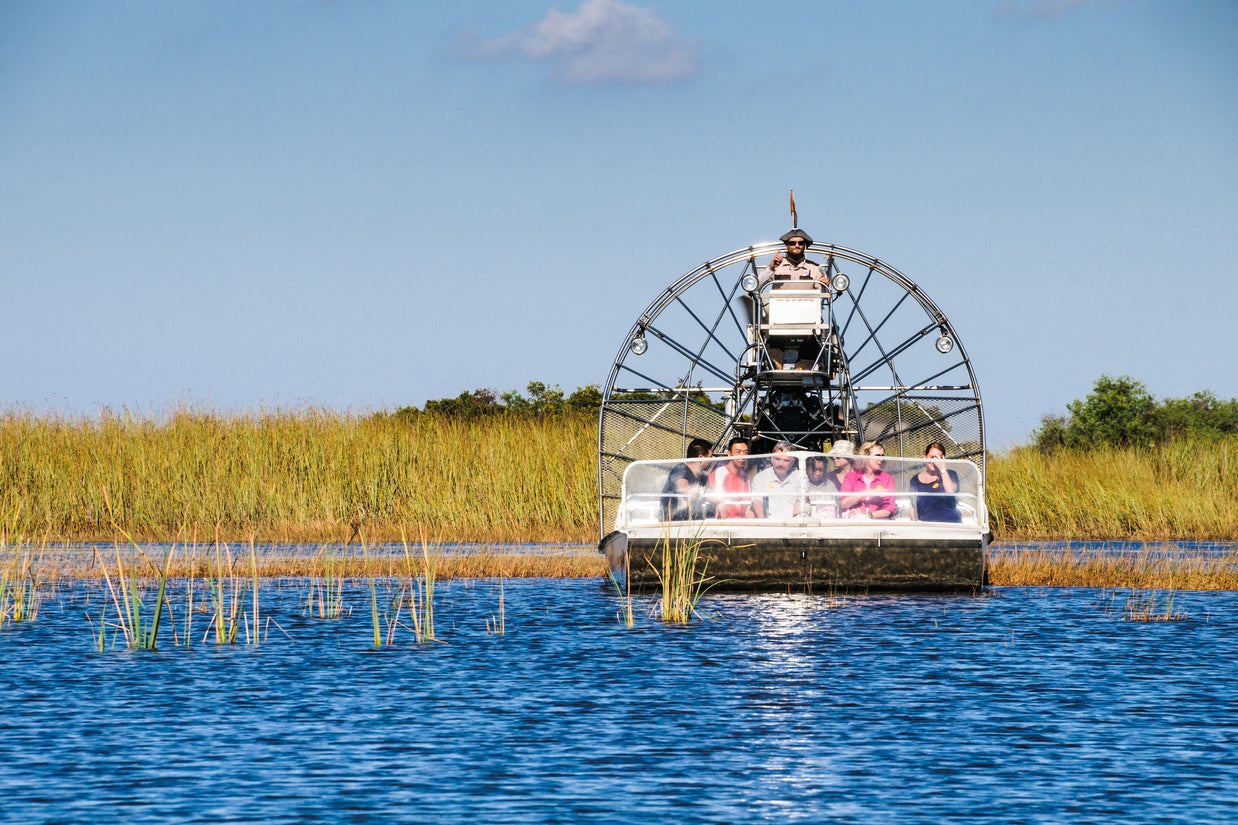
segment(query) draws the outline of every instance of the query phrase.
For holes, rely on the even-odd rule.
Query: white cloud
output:
[[[574,12],[565,12],[552,8],[539,23],[491,40],[477,39],[470,43],[470,56],[481,59],[502,60],[524,59],[548,65],[552,78],[567,84],[636,83],[660,83],[680,80],[693,76],[699,67],[695,43],[678,35],[673,26],[651,9],[628,4],[619,0],[586,0]]]

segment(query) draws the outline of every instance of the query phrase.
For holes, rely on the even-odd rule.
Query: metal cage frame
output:
[[[805,254],[825,257],[820,267],[828,280],[845,266],[862,268],[864,275],[849,277],[849,287],[825,303],[826,323],[837,332],[839,348],[825,370],[794,375],[769,369],[763,354],[764,341],[752,341],[748,331],[759,315],[754,295],[742,287],[744,275],[759,275],[763,262],[784,249],[780,242],[764,242],[736,250],[697,266],[662,291],[634,321],[614,358],[603,391],[598,427],[599,534],[608,532],[626,464],[639,459],[681,457],[690,439],[701,437],[719,448],[734,434],[818,439],[833,435],[881,442],[889,454],[906,455],[931,440],[947,443],[947,458],[973,458],[984,473],[985,445],[982,401],[972,364],[954,326],[935,302],[911,279],[881,259],[835,244],[811,244]],[[779,432],[762,431],[761,413],[780,396],[803,403],[811,427]],[[946,366],[907,382],[900,372],[900,358],[923,351],[930,341],[947,360]],[[665,359],[684,368],[672,381],[640,369],[640,360],[653,338]],[[714,287],[694,306],[687,293],[711,281]],[[683,331],[658,319],[671,311],[679,313]],[[902,326],[892,341],[882,335],[895,317]],[[951,436],[952,423],[960,423],[970,436],[959,440]],[[955,379],[953,383],[934,383],[943,377]],[[886,375],[889,382],[869,382]],[[718,308],[703,305],[718,300]]]

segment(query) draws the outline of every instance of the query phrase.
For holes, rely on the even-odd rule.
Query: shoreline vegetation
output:
[[[0,543],[0,626],[7,617],[19,621],[37,605],[42,594],[66,582],[106,578],[110,571],[128,570],[134,581],[175,582],[309,580],[317,589],[339,590],[345,581],[368,582],[411,579],[432,569],[434,580],[551,578],[562,579],[606,579],[606,558],[587,547],[544,553],[512,553],[477,547],[466,551],[426,543],[411,555],[391,546],[325,545],[312,549],[265,545],[259,553],[250,543],[142,544],[120,541],[75,545]],[[1151,543],[1137,549],[1099,550],[1094,547],[998,545],[990,548],[985,560],[987,585],[995,587],[1074,587],[1151,592],[1238,590],[1238,545],[1189,547]],[[685,598],[681,618],[689,615],[702,595],[718,583],[696,561],[694,549],[691,565],[677,572]],[[664,589],[674,584],[663,570]]]
[[[597,540],[596,419],[587,413],[569,411],[542,416],[496,415],[461,419],[438,414],[357,416],[310,409],[224,416],[181,410],[159,421],[124,413],[77,420],[9,412],[0,416],[0,530],[7,542],[110,542],[123,533],[140,542],[256,541],[266,544],[384,543],[424,530],[432,542],[591,544]],[[1238,438],[1179,437],[1150,447],[1122,446],[1046,450],[1026,445],[987,458],[987,500],[995,539],[1011,541],[1081,540],[1234,541],[1238,534]]]
[[[350,414],[309,408],[224,414],[181,408],[146,417],[125,411],[78,418],[0,410],[0,547],[5,565],[30,563],[29,549],[74,543],[171,544],[192,548],[248,544],[323,547],[396,544],[415,534],[434,545],[544,543],[590,547],[597,541],[596,426],[600,395],[593,385],[568,394],[534,381],[528,395],[478,390],[392,413]],[[1069,404],[1070,417],[1046,417],[1032,444],[987,456],[987,499],[996,541],[1234,542],[1238,534],[1238,403],[1199,393],[1189,399],[1156,402],[1137,381],[1102,376],[1089,398]],[[1214,553],[1190,557],[1171,551],[1104,559],[1075,554],[993,553],[989,560],[990,583],[1116,586],[1229,587],[1238,560]],[[605,575],[601,555],[500,554],[447,557],[442,576]],[[313,574],[312,558],[294,552],[262,560],[262,576]],[[195,576],[191,553],[178,563]]]

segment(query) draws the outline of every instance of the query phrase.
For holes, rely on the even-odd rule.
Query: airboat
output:
[[[874,591],[976,591],[984,585],[984,552],[989,531],[984,491],[985,447],[981,397],[971,363],[954,326],[922,288],[890,264],[854,249],[807,240],[805,257],[820,267],[821,281],[768,281],[765,267],[785,250],[782,242],[760,242],[707,261],[670,284],[636,319],[619,349],[603,389],[598,434],[599,544],[614,577],[635,591],[658,588],[670,548],[691,543],[702,580],[713,589],[837,592]],[[879,519],[845,506],[855,501],[839,490],[811,497],[800,486],[770,493],[759,509],[751,505],[761,491],[696,490],[685,503],[668,483],[697,439],[710,444],[709,455],[697,458],[693,470],[705,477],[717,466],[734,463],[726,449],[738,437],[750,444],[745,475],[771,464],[775,446],[793,456],[797,473],[839,454],[836,444],[880,444],[893,486]],[[928,445],[939,445],[954,487],[949,522],[919,517],[939,503],[912,480],[924,470]],[[852,455],[852,463],[861,467],[868,457]]]

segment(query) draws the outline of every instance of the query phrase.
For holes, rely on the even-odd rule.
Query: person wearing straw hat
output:
[[[853,468],[853,458],[855,451],[854,443],[849,440],[836,440],[826,454],[827,457],[833,460],[834,466],[830,473],[830,477],[836,489],[841,490],[843,482]]]

